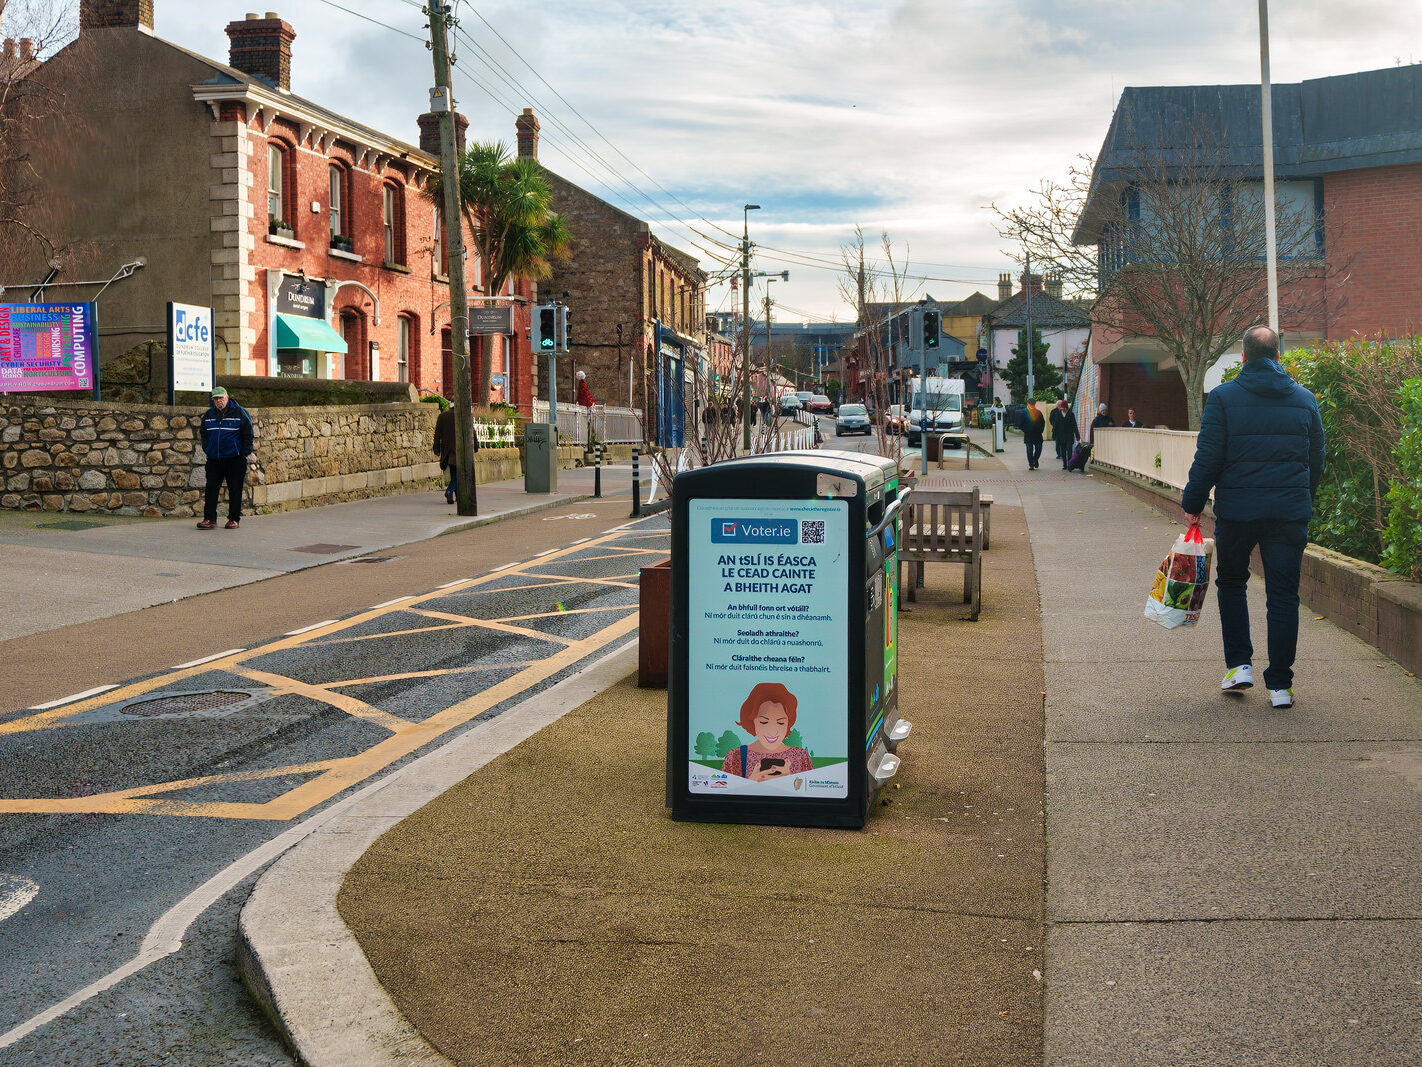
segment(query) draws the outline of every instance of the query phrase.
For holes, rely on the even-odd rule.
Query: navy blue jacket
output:
[[[209,459],[223,459],[248,456],[253,450],[253,427],[248,413],[234,400],[229,397],[225,411],[219,411],[214,403],[201,418],[201,445]]]
[[[1257,359],[1246,362],[1236,378],[1212,390],[1206,400],[1194,459],[1180,505],[1187,514],[1202,513],[1211,487],[1215,490],[1214,515],[1238,522],[1266,518],[1282,521],[1306,521],[1311,517],[1313,496],[1323,475],[1324,437],[1316,397],[1294,381],[1275,360]]]

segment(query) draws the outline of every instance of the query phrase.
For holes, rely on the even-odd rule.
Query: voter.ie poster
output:
[[[689,789],[692,794],[843,799],[848,795],[848,621],[849,506],[846,501],[695,499],[688,502],[688,643]]]

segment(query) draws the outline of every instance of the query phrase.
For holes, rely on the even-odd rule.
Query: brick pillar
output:
[[[531,108],[525,108],[522,113],[516,120],[518,155],[521,158],[537,159],[540,124]]]
[[[428,154],[438,157],[441,150],[439,124],[439,113],[429,112],[419,116],[417,120],[420,133],[419,138],[419,148]],[[466,147],[466,134],[470,123],[466,117],[456,111],[455,116],[455,130],[457,150],[462,154]]]
[[[80,31],[115,27],[144,28],[152,32],[154,24],[154,0],[82,0],[80,16]]]
[[[290,91],[291,44],[296,35],[292,26],[281,19],[273,12],[268,12],[263,19],[250,12],[245,20],[229,23],[225,30],[230,40],[229,66],[249,75],[264,79],[283,91]]]

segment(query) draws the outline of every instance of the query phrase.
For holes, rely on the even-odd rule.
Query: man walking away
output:
[[[1040,457],[1043,449],[1045,419],[1033,400],[1028,400],[1021,420],[1021,424],[1030,471],[1038,469]]]
[[[1073,448],[1079,435],[1079,428],[1074,414],[1068,405],[1066,399],[1061,399],[1053,409],[1049,419],[1054,438],[1056,454],[1064,470],[1069,467]]]
[[[439,456],[442,471],[447,469],[450,476],[445,491],[445,498],[447,503],[453,504],[456,499],[457,483],[457,450],[455,413],[453,405],[441,411],[436,420],[433,434],[432,451]],[[480,447],[477,432],[473,432],[473,452],[477,453]]]
[[[1180,505],[1192,522],[1198,522],[1211,488],[1215,489],[1217,595],[1227,672],[1220,687],[1226,692],[1240,692],[1253,686],[1252,652],[1246,590],[1251,554],[1258,545],[1264,570],[1269,665],[1263,676],[1273,708],[1293,706],[1293,666],[1297,645],[1300,572],[1314,496],[1323,474],[1324,436],[1315,395],[1293,381],[1278,363],[1279,336],[1266,326],[1255,326],[1243,338],[1244,365],[1235,379],[1212,390],[1206,400],[1195,455]]]
[[[201,444],[207,457],[205,467],[206,479],[203,520],[197,524],[197,529],[208,530],[215,528],[220,488],[226,483],[228,495],[228,514],[227,529],[236,529],[240,526],[243,489],[247,467],[247,458],[253,450],[253,427],[248,413],[230,397],[224,387],[218,386],[211,392],[212,403],[202,418],[200,428]]]

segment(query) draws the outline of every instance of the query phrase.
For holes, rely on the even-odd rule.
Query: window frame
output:
[[[417,354],[417,321],[414,315],[402,312],[397,318],[396,381],[409,384],[410,378],[410,365]]]
[[[385,264],[391,266],[406,267],[405,201],[404,188],[399,182],[388,180],[382,184],[382,205]]]
[[[347,215],[347,206],[349,202],[347,169],[338,162],[332,161],[328,163],[328,231],[331,238],[349,238],[349,221]]]
[[[283,142],[270,139],[267,143],[267,193],[269,225],[280,222],[291,228],[288,211],[292,198],[288,193],[288,148]]]

